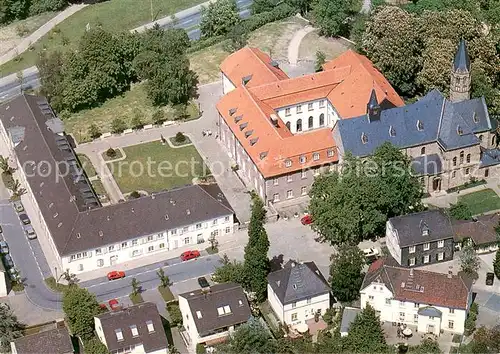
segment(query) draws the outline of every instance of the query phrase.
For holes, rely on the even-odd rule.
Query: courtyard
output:
[[[129,193],[133,191],[144,191],[150,193],[174,188],[193,183],[194,178],[205,176],[210,173],[199,153],[193,145],[173,148],[167,144],[163,145],[160,140],[147,143],[122,148],[125,154],[124,158],[115,160],[107,164],[112,174],[122,193]]]
[[[486,212],[495,210],[500,209],[500,198],[491,188],[482,190],[458,197],[458,201],[464,203],[468,205],[473,215],[477,215],[482,214]]]

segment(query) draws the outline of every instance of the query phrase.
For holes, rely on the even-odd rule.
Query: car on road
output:
[[[26,213],[22,213],[18,215],[20,216],[19,217],[23,224],[26,225],[30,224],[31,222],[27,214]]]
[[[182,261],[185,261],[198,258],[199,256],[200,258],[200,252],[197,250],[190,250],[183,252],[180,257]]]
[[[121,306],[118,300],[116,299],[112,299],[108,301],[109,307],[110,305],[111,310],[120,310],[121,308]]]
[[[16,281],[20,280],[20,276],[19,272],[16,268],[12,267],[14,268],[10,268],[8,271],[9,276],[12,281]]]
[[[313,219],[311,215],[308,214],[304,216],[301,219],[302,226],[303,225],[308,225],[312,223],[313,221]]]
[[[207,288],[211,287],[210,286],[210,285],[206,278],[204,277],[200,277],[196,280],[198,280],[198,283],[202,289]]]
[[[3,259],[5,267],[8,268],[12,268],[14,267],[14,263],[11,256],[7,254],[8,255],[4,255]]]
[[[23,212],[24,210],[24,208],[22,202],[19,200],[17,200],[13,202],[14,209],[19,213],[19,212]]]
[[[28,238],[28,239],[32,240],[37,238],[36,232],[34,230],[32,226],[33,225],[27,224],[29,225],[23,225],[23,228]]]
[[[112,271],[107,274],[108,281],[109,280],[115,280],[120,279],[125,277],[125,272],[123,271]]]
[[[6,241],[0,241],[0,253],[3,254],[7,254],[9,253],[9,249],[8,245]]]
[[[495,273],[489,272],[487,273],[486,274],[486,285],[492,286],[494,283],[494,274]]]

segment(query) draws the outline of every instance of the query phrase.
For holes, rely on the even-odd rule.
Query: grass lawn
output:
[[[131,294],[129,296],[130,299],[134,305],[136,304],[143,303],[144,301],[141,294],[139,292],[137,295]]]
[[[107,201],[108,197],[107,193],[101,181],[99,180],[93,180],[95,181],[91,181],[92,186],[95,192],[98,196],[104,196],[104,198],[100,198],[102,202],[103,201]]]
[[[69,287],[68,286],[68,285],[57,283],[56,282],[54,277],[50,277],[45,279],[45,284],[46,282],[47,287],[53,291],[58,292],[62,292]]]
[[[491,189],[487,189],[475,192],[458,197],[459,202],[462,202],[468,205],[473,215],[476,215],[484,213],[488,211],[500,209],[500,199],[496,193]]]
[[[62,117],[65,124],[66,132],[73,134],[73,135],[79,143],[91,140],[88,134],[89,127],[92,123],[96,124],[100,129],[102,133],[110,132],[112,119],[121,118],[128,126],[136,114],[141,115],[143,124],[151,124],[152,114],[161,108],[165,114],[165,119],[172,120],[176,119],[174,110],[170,107],[166,107],[158,108],[154,107],[148,98],[143,83],[132,85],[132,89],[122,95],[106,101],[102,106],[92,109],[79,112],[68,117]],[[188,119],[195,119],[199,117],[198,105],[193,102],[188,107]]]
[[[327,61],[335,58],[347,50],[352,47],[349,43],[343,40],[337,38],[333,38],[321,36],[318,35],[317,31],[314,31],[307,34],[303,39],[300,45],[299,50],[299,60],[316,60],[316,52],[320,51],[324,53]]]
[[[24,287],[25,288],[24,284],[17,282],[12,282],[12,290],[16,292],[20,292],[24,291]]]
[[[97,174],[95,169],[91,162],[87,156],[83,154],[77,154],[77,156],[83,168],[87,175],[87,177],[91,178]]]
[[[90,5],[71,16],[67,19],[59,24],[55,29],[43,37],[33,45],[33,50],[24,52],[20,57],[19,61],[12,61],[0,66],[0,71],[3,76],[34,65],[38,56],[38,53],[44,50],[49,51],[60,50],[64,51],[76,47],[79,39],[85,30],[88,23],[92,27],[100,24],[104,29],[116,32],[126,30],[130,30],[151,21],[151,2],[148,0],[111,0],[91,5]],[[167,16],[203,2],[203,0],[152,0],[155,19]],[[65,47],[62,38],[68,38],[69,42]]]
[[[175,298],[171,291],[169,287],[164,287],[160,286],[159,285],[158,290],[160,293],[165,302],[168,303],[175,300]]]
[[[114,177],[122,192],[125,193],[142,190],[149,192],[154,192],[170,189],[192,183],[194,177],[203,175],[204,165],[203,160],[193,145],[179,148],[172,148],[167,145],[162,145],[160,141],[155,141],[148,143],[123,148],[126,155],[124,160],[109,163],[108,166],[112,171]],[[149,161],[149,169],[151,173],[148,173],[148,159]]]
[[[210,255],[210,254],[214,254],[218,253],[218,249],[217,247],[213,248],[210,246],[206,248],[207,253]]]

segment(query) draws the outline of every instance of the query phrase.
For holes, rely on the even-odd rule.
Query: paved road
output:
[[[176,22],[174,27],[186,29],[189,37],[192,40],[196,40],[200,38],[200,31],[197,27],[201,20],[201,6],[198,6],[179,12],[175,14]],[[21,90],[20,84],[16,74],[13,74],[0,78],[0,102],[11,98],[19,94]],[[24,81],[23,86],[24,90],[33,89],[40,86],[40,82],[37,68],[34,66],[23,71]],[[237,0],[237,4],[240,11],[240,17],[244,19],[249,17],[251,13],[249,8],[253,0]],[[171,25],[171,20],[170,16],[156,22],[161,23],[161,27],[165,28]],[[149,24],[145,26],[152,26]]]

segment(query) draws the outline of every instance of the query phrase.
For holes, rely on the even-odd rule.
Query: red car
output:
[[[301,219],[301,223],[304,225],[308,225],[312,223],[313,221],[312,216],[308,214],[308,215],[303,216]]]
[[[121,271],[112,271],[113,272],[109,272],[107,275],[108,280],[115,280],[120,279],[125,277],[125,272]]]
[[[109,307],[110,305],[111,310],[117,310],[121,309],[121,306],[117,299],[112,299],[108,301]]]
[[[181,254],[181,260],[184,261],[190,260],[193,259],[200,257],[200,252],[196,250],[191,250],[193,251],[186,251]]]

